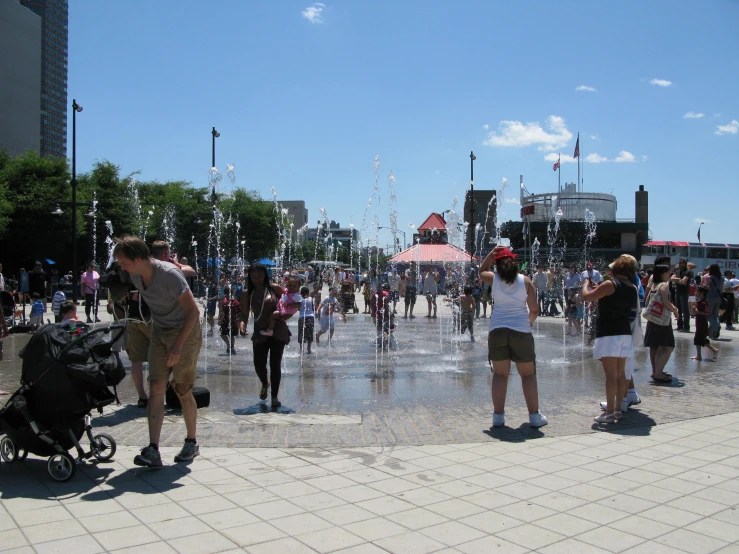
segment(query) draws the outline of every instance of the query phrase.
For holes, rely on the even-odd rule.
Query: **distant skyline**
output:
[[[216,165],[225,176],[227,163],[235,165],[236,184],[272,200],[272,187],[279,200],[305,200],[312,227],[325,211],[328,218],[371,234],[369,225],[390,226],[388,174],[393,171],[399,229],[409,233],[409,224],[420,225],[430,212],[451,209],[455,195],[460,216],[469,184],[469,151],[475,151],[475,189],[499,189],[504,177],[509,183],[503,194],[502,216],[518,220],[519,173],[532,194],[557,191],[557,175],[551,167],[561,154],[562,184],[578,179],[573,147],[579,131],[585,191],[616,194],[619,218],[634,218],[634,192],[643,184],[650,194],[650,228],[655,239],[695,241],[699,222],[703,241],[739,243],[736,159],[739,148],[739,33],[739,3],[723,0],[702,4],[699,10],[689,1],[607,4],[574,1],[535,4],[469,1],[438,5],[412,0],[393,2],[364,1],[248,3],[226,0],[204,4],[195,0],[116,3],[76,0],[69,7],[69,105],[74,97],[85,109],[77,118],[77,168],[87,172],[95,160],[107,159],[121,166],[123,174],[140,170],[140,180],[187,180],[200,187],[207,186],[213,125],[218,131]],[[380,247],[391,242],[389,231],[381,230]],[[379,154],[378,195],[373,164]]]

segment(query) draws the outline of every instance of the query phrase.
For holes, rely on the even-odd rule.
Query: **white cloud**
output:
[[[642,155],[641,158],[643,162],[646,162],[648,160],[648,156],[644,155]]]
[[[547,118],[547,126],[550,132],[545,131],[538,122],[523,123],[519,121],[502,120],[499,125],[499,132],[490,132],[483,144],[490,146],[518,147],[536,145],[538,150],[548,152],[563,148],[573,138],[573,134],[567,129],[564,118],[552,115]]]
[[[628,163],[635,162],[636,160],[635,156],[631,153],[627,151],[620,151],[618,156],[613,160],[618,163]]]
[[[650,84],[662,87],[668,87],[672,85],[673,84],[671,81],[662,79],[655,79],[657,78],[650,80]]]
[[[561,157],[561,163],[576,163],[577,159],[567,154]],[[559,159],[557,153],[551,153],[546,155],[544,159],[551,162],[555,162]]]
[[[326,5],[320,2],[316,2],[301,12],[302,16],[310,22],[314,24],[319,24],[323,23],[322,13]]]
[[[481,127],[485,130],[489,130],[489,124],[486,123]]]
[[[717,130],[715,132],[716,135],[733,134],[737,134],[739,131],[739,121],[733,119],[731,122],[725,125],[721,125],[717,126]]]
[[[502,200],[506,203],[512,204],[516,204],[516,205],[520,204],[520,201],[518,199],[514,198],[507,197]]]
[[[580,85],[574,90],[578,91],[593,92],[597,92],[597,89],[594,88],[589,86],[584,85]]]
[[[694,222],[699,223],[709,223],[712,221],[702,218],[694,218]]]
[[[589,137],[593,140],[597,140],[599,139],[599,135],[597,133]]]
[[[599,163],[611,161],[606,157],[602,156],[596,153],[592,153],[585,157],[585,161],[591,163]]]
[[[698,119],[703,118],[705,114],[703,113],[698,112],[698,113],[690,111],[686,113],[683,117],[685,119]]]

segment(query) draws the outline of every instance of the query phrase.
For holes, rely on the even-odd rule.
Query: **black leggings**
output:
[[[285,343],[279,341],[270,336],[266,341],[253,345],[255,370],[262,384],[271,383],[271,396],[275,399],[278,395],[281,378],[281,364]],[[268,380],[267,369],[267,365],[269,357],[270,374]]]

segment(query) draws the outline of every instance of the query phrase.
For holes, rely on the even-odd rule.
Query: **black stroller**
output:
[[[117,395],[107,387],[118,385],[125,376],[125,371],[117,355],[111,351],[112,345],[126,329],[121,323],[89,331],[89,327],[77,321],[40,327],[19,355],[23,359],[21,385],[0,411],[0,435],[5,434],[0,443],[0,456],[6,462],[11,463],[25,459],[28,453],[48,458],[47,469],[52,479],[62,482],[71,479],[75,475],[77,462],[94,457],[101,461],[111,460],[116,450],[115,440],[107,434],[92,435],[91,412],[94,408],[101,412],[103,407],[117,401]],[[83,450],[78,441],[85,433],[90,443],[89,453]],[[77,455],[76,459],[67,452],[75,447]]]

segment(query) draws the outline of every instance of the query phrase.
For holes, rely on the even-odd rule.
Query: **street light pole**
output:
[[[470,153],[470,225],[470,230],[469,234],[470,238],[470,244],[468,250],[474,257],[475,236],[474,217],[474,161],[476,158],[472,150]]]
[[[213,127],[211,132],[212,136],[212,162],[211,167],[216,167],[215,150],[215,138],[220,137],[220,133]]]
[[[78,105],[75,99],[73,99],[72,109],[73,107],[72,144],[72,236],[73,247],[72,290],[73,301],[76,305],[78,301],[77,292],[77,279],[78,271],[77,248],[77,202],[76,191],[77,187],[76,172],[76,113],[83,110],[82,106]]]

